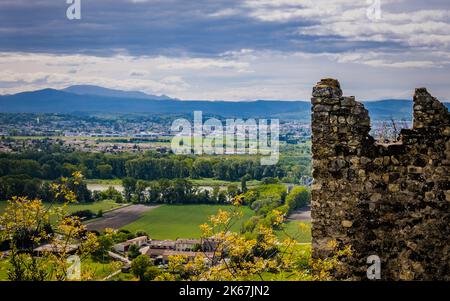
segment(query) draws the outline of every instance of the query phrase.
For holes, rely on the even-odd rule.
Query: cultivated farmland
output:
[[[139,219],[123,228],[133,232],[140,230],[146,231],[152,239],[165,239],[188,238],[198,238],[202,235],[198,226],[208,221],[208,217],[217,213],[219,209],[228,210],[232,208],[231,206],[221,205],[164,205],[153,210],[147,212]],[[242,207],[244,215],[232,228],[238,232],[242,223],[254,214],[250,208]]]

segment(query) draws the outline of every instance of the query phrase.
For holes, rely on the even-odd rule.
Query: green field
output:
[[[87,258],[82,260],[81,265],[81,273],[87,277],[93,280],[98,281],[103,279],[121,268],[123,264],[119,262],[110,260],[104,263],[95,261],[91,258]],[[0,259],[0,281],[8,281],[8,273],[7,271],[9,266],[9,262],[4,259]]]
[[[120,179],[86,179],[84,180],[86,184],[90,184],[107,185],[122,185],[122,180]]]
[[[188,238],[198,238],[202,235],[199,226],[207,221],[209,216],[216,214],[219,209],[226,210],[231,208],[231,206],[219,205],[163,205],[144,214],[141,218],[123,228],[134,232],[140,230],[146,231],[152,239],[165,239]],[[237,231],[240,229],[240,225],[254,214],[252,210],[246,207],[242,207],[245,216],[234,225],[233,229]]]
[[[68,212],[71,213],[78,211],[85,210],[91,210],[93,213],[97,213],[100,209],[104,212],[113,209],[121,207],[122,205],[115,202],[116,201],[108,200],[103,200],[105,201],[96,202],[85,204],[80,203],[72,204],[68,205]]]
[[[288,236],[295,239],[296,240],[300,243],[310,243],[311,241],[311,231],[307,231],[305,232],[300,230],[300,224],[303,223],[307,225],[310,229],[311,223],[309,222],[294,221],[290,221],[285,224],[285,228],[284,231],[276,231],[276,233],[279,239],[284,239],[288,237]]]
[[[238,187],[242,186],[240,181],[230,181],[220,180],[212,178],[202,178],[200,179],[189,179],[193,185],[198,186],[220,186],[237,185]],[[113,185],[122,185],[122,179],[86,179],[85,182],[89,185],[106,185],[104,186]],[[261,185],[261,181],[255,180],[251,180],[246,182],[248,187],[253,186]]]
[[[9,263],[8,262],[7,260],[3,259],[1,259],[0,262],[0,281],[7,281],[8,279],[8,271],[7,273]]]
[[[223,186],[236,185],[237,187],[241,187],[241,182],[239,181],[229,181],[221,180],[210,178],[203,178],[201,179],[189,179],[192,183],[193,185],[198,186],[212,186],[210,187],[217,186]],[[247,181],[247,187],[256,186],[262,183],[260,182],[262,181],[254,180],[250,180],[252,181]]]
[[[109,210],[120,207],[121,205],[111,200],[107,200],[103,201],[85,204],[78,203],[74,204],[69,204],[68,207],[68,213],[72,213],[77,211],[86,210],[90,210],[95,213],[96,213],[100,210],[106,211]],[[6,208],[7,202],[3,201],[0,201],[0,213],[4,212],[5,208]],[[46,204],[44,203],[44,205],[48,205]]]
[[[102,280],[106,277],[118,270],[124,265],[121,262],[110,260],[104,263],[95,261],[91,258],[85,258],[81,263],[81,270],[82,274],[84,273],[88,273],[90,278],[97,281]]]

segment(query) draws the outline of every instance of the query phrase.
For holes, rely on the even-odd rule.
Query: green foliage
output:
[[[153,263],[151,259],[146,255],[140,255],[134,259],[131,264],[131,270],[132,274],[136,276],[140,281],[148,281],[152,280],[160,273],[158,269],[153,266]]]
[[[86,227],[82,224],[79,218],[74,216],[67,216],[66,205],[77,201],[77,194],[73,192],[77,186],[83,184],[80,172],[74,172],[71,178],[61,178],[58,183],[52,183],[51,190],[54,195],[53,202],[63,202],[63,206],[44,205],[42,201],[38,199],[31,200],[25,197],[14,197],[8,201],[8,205],[5,210],[0,216],[0,240],[10,240],[10,249],[7,255],[10,266],[8,270],[8,279],[14,281],[66,280],[68,267],[67,258],[71,252],[69,246],[77,244],[75,254],[82,258],[92,253],[98,245],[95,235],[86,231]],[[56,252],[41,251],[37,257],[34,249],[43,244],[48,244],[52,250],[59,250]]]
[[[97,239],[98,246],[96,250],[93,252],[92,256],[95,260],[100,261],[104,261],[106,257],[107,259],[108,257],[108,252],[111,251],[112,247],[113,247],[114,243],[113,235],[110,233],[105,233],[105,234],[98,236]]]
[[[51,189],[51,184],[61,184],[61,179],[57,179],[51,183],[47,182],[25,175],[12,175],[10,176],[5,176],[0,178],[0,200],[5,200],[10,199],[15,196],[27,197],[33,199],[37,198],[45,200],[45,202],[65,202],[61,198],[55,197]],[[70,178],[67,184],[68,189],[72,190],[75,195],[78,202],[92,202],[92,196],[85,183],[83,180],[75,184]]]
[[[0,154],[0,176],[15,175],[27,175],[32,178],[54,180],[62,176],[68,176],[75,171],[81,171],[88,179],[106,179],[131,177],[136,179],[147,180],[184,178],[189,177],[193,179],[206,178],[214,178],[229,181],[240,181],[245,175],[250,179],[260,180],[267,177],[282,178],[288,175],[285,167],[279,164],[272,166],[262,166],[258,157],[244,156],[221,157],[197,156],[182,156],[152,152],[141,154],[107,154],[75,152],[65,152],[55,149],[47,152],[30,151],[11,154],[6,153]]]
[[[96,167],[96,170],[99,176],[99,178],[104,179],[109,179],[113,177],[113,169],[111,165],[109,164],[101,164]]]
[[[30,198],[37,198],[43,194],[42,188],[42,181],[38,179],[29,177],[28,175],[13,175],[9,176],[5,176],[0,178],[0,200],[5,200],[10,199],[14,196],[27,196]]]
[[[137,183],[136,179],[129,177],[125,177],[122,182],[122,184],[124,188],[124,193],[125,199],[128,203],[129,202],[132,200],[132,195],[136,189],[136,185]]]
[[[140,254],[139,250],[139,246],[134,244],[133,244],[129,247],[128,252],[128,257],[129,259],[133,259],[137,258]]]
[[[288,239],[286,238],[291,238],[295,239],[298,243],[311,243],[311,223],[304,221],[289,221],[285,223],[283,228],[276,231],[277,237],[281,240]]]
[[[127,186],[125,194],[135,203],[158,204],[225,204],[228,198],[223,191],[215,190],[211,193],[210,191],[199,189],[193,185],[191,181],[184,179],[178,179],[172,180],[163,179],[155,181],[150,181],[136,180],[133,191],[131,185]],[[236,190],[230,190],[229,194],[234,195],[238,193],[237,187]],[[127,179],[127,183],[134,183],[131,179]]]
[[[286,186],[282,184],[263,184],[248,190],[247,192],[243,194],[244,203],[249,204],[252,209],[256,212],[256,216],[248,220],[243,226],[242,232],[252,233],[261,225],[267,227],[269,227],[274,224],[276,217],[273,210],[276,210],[285,215],[289,210],[285,204],[286,194]]]
[[[238,185],[230,184],[232,185],[228,185],[227,189],[227,193],[229,198],[232,198],[239,194],[240,192],[237,186]]]
[[[290,192],[286,198],[286,204],[288,207],[290,212],[299,208],[305,207],[306,206],[310,204],[311,198],[311,194],[309,189],[305,187],[301,186],[299,187],[294,187]]]
[[[147,232],[143,230],[139,230],[135,232],[135,237],[140,237],[144,236],[148,237],[149,236]]]
[[[94,191],[93,197],[94,201],[112,200],[116,202],[117,203],[122,203],[124,202],[124,198],[121,192],[118,191],[118,190],[111,186],[107,190],[101,191]]]

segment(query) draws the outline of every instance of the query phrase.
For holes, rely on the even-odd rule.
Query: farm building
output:
[[[124,242],[114,245],[114,247],[113,247],[116,252],[123,252],[121,253],[127,252],[130,246],[132,245],[136,245],[139,247],[144,246],[142,245],[147,244],[148,240],[148,237],[146,236],[143,236],[128,240]]]

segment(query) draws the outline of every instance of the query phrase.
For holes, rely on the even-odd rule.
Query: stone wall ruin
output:
[[[449,175],[450,155],[450,115],[447,108],[423,88],[417,89],[414,96],[413,128],[401,130],[398,141],[387,144],[378,143],[369,135],[370,127],[369,115],[363,104],[356,101],[354,97],[343,97],[339,81],[332,79],[323,79],[313,88],[312,109],[312,144],[313,162],[312,215],[313,256],[321,258],[331,255],[329,243],[332,239],[340,245],[351,245],[354,255],[344,263],[345,268],[336,273],[335,278],[367,279],[367,257],[377,255],[381,260],[381,280],[450,280],[450,179]]]

